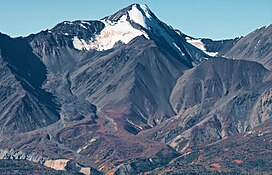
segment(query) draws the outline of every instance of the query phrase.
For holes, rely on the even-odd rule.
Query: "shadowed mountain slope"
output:
[[[59,120],[58,107],[52,94],[42,89],[42,84],[46,79],[46,68],[38,58],[32,53],[32,49],[26,41],[22,39],[12,39],[6,35],[0,34],[0,47],[1,53],[0,57],[1,67],[1,93],[0,98],[1,108],[0,113],[1,119],[0,121],[2,133],[9,133],[25,132],[49,125]]]

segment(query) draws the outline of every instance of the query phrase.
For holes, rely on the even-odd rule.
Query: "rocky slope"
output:
[[[157,127],[143,132],[143,135],[150,135],[147,137],[167,143],[179,151],[185,153],[193,149],[199,148],[225,138],[244,132],[251,130],[260,124],[271,118],[271,77],[271,72],[267,70],[260,64],[248,61],[221,59],[215,58],[199,65],[183,74],[179,79],[171,94],[170,101],[174,110],[178,115],[162,123]]]
[[[26,38],[32,47],[36,55],[38,55],[46,66],[48,71],[48,79],[44,87],[58,98],[62,106],[61,113],[65,120],[74,116],[84,116],[98,111],[98,115],[115,119],[109,123],[114,127],[117,121],[120,128],[135,134],[144,128],[151,127],[175,114],[168,102],[168,98],[177,78],[181,75],[183,71],[191,68],[193,64],[198,64],[203,58],[207,59],[211,57],[201,50],[187,43],[183,36],[159,20],[145,5],[134,4],[98,21],[84,21],[64,22],[57,25],[52,29],[30,36]]]
[[[0,34],[2,89],[0,89],[0,124],[3,135],[0,141],[0,159],[20,159],[33,161],[55,169],[66,170],[70,172],[93,173],[137,174],[145,172],[167,171],[180,163],[188,167],[191,162],[179,158],[194,152],[200,152],[210,145],[220,143],[264,125],[271,117],[271,72],[260,64],[248,61],[230,60],[213,57],[225,54],[243,38],[221,42],[214,42],[210,40],[201,40],[188,36],[160,21],[146,5],[133,4],[110,16],[94,21],[65,21],[48,30],[22,38],[13,39]],[[202,169],[209,172],[218,170],[207,168],[206,164],[202,164]]]
[[[217,52],[219,57],[220,56],[227,57],[227,58],[234,59],[241,59],[253,61],[258,62],[265,66],[266,68],[270,70],[272,69],[272,65],[271,58],[272,58],[271,51],[272,44],[271,37],[270,37],[272,33],[272,24],[259,28],[245,36],[236,38],[234,39],[214,41],[209,39],[201,39],[208,51],[213,52]]]
[[[32,52],[32,49],[26,41],[22,39],[12,39],[6,35],[0,34],[0,72],[1,76],[0,97],[0,118],[1,134],[10,134],[26,132],[50,125],[59,120],[58,106],[52,94],[47,92],[41,87],[43,82],[46,80],[46,68]]]
[[[5,151],[3,158],[16,157],[22,159],[34,159],[33,156],[39,155],[43,159],[37,159],[40,163],[61,158],[79,163],[81,168],[93,166],[101,171],[108,171],[115,168],[115,163],[122,164],[136,163],[140,165],[149,158],[153,158],[158,161],[151,167],[162,166],[179,154],[165,144],[133,135],[146,128],[149,128],[170,117],[175,113],[167,101],[177,78],[186,70],[192,67],[193,57],[182,48],[183,44],[179,39],[179,35],[172,29],[160,21],[145,6],[133,5],[99,21],[86,21],[64,22],[51,29],[25,38],[31,46],[35,54],[46,66],[47,73],[46,82],[43,83],[42,88],[53,94],[61,105],[59,111],[60,119],[57,123],[34,131],[16,135],[11,139],[3,139],[0,144]],[[130,27],[129,36],[112,45],[102,45],[109,32],[118,36],[125,33],[118,25]],[[142,18],[148,18],[150,23],[147,27],[136,19],[132,20],[134,13],[141,13]],[[201,50],[194,48],[195,52],[205,55]],[[140,167],[132,171],[144,171]],[[12,155],[8,154],[13,147]],[[177,42],[174,46],[172,42]],[[147,93],[142,94],[143,90]],[[161,93],[155,93],[155,90]],[[143,14],[142,10],[146,10]]]
[[[212,144],[207,145],[202,149],[194,150],[175,159],[165,167],[159,168],[148,173],[151,174],[199,174],[203,173],[208,174],[270,174],[272,170],[270,164],[271,164],[272,154],[270,146],[272,141],[271,124],[271,119],[265,122],[251,131],[246,132],[238,134],[232,137],[227,138]]]
[[[224,54],[227,57],[240,59],[244,59],[258,62],[264,65],[267,69],[271,70],[272,68],[272,60],[271,62],[272,55],[271,51],[272,45],[272,40],[270,36],[272,35],[272,25],[268,25],[254,31],[244,37],[241,38],[229,51]]]

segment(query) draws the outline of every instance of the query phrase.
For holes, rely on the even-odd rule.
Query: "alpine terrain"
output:
[[[161,21],[146,5],[133,4],[113,14],[95,21],[78,20],[61,22],[51,29],[24,37],[12,38],[0,32],[0,171],[6,174],[26,173],[35,174],[114,174],[119,175],[144,174],[188,174],[192,173],[221,174],[268,174],[272,173],[272,53],[272,24],[256,30],[246,36],[227,40],[216,41],[189,36]]]

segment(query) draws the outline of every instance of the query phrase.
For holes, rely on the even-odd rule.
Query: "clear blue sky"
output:
[[[245,35],[255,29],[272,23],[272,0],[140,0],[136,1],[128,0],[2,0],[0,8],[0,32],[13,36],[25,36],[31,33],[36,33],[42,30],[49,29],[58,23],[67,20],[75,20],[80,19],[84,20],[99,19],[109,15],[126,6],[135,3],[147,4],[152,11],[162,20],[166,23],[180,30],[185,33],[194,37],[208,37],[214,39],[232,38],[238,36]]]

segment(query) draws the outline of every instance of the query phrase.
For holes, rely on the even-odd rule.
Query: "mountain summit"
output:
[[[151,12],[146,5],[135,4],[123,9],[112,15],[107,17],[99,21],[103,23],[104,27],[100,32],[100,33],[95,36],[87,41],[80,39],[76,36],[73,39],[73,43],[75,47],[80,50],[84,49],[87,50],[93,49],[101,51],[106,50],[113,48],[116,43],[119,42],[126,44],[136,37],[139,36],[145,36],[146,39],[150,39],[147,32],[142,28],[147,28],[147,19],[152,20],[150,14]],[[86,21],[79,24],[83,26],[91,24]]]
[[[180,57],[184,64],[189,67],[198,64],[202,61],[211,57],[205,50],[202,50],[189,42],[185,39],[187,36],[175,30],[171,27],[159,20],[154,14],[146,5],[133,4],[109,16],[108,16],[100,20],[94,21],[65,21],[56,25],[53,29],[45,31],[43,34],[50,35],[60,38],[56,40],[64,40],[62,43],[79,50],[83,50],[90,51],[90,50],[103,51],[113,49],[123,44],[127,44],[137,37],[143,37],[147,40],[151,40],[179,57]],[[33,35],[27,38],[32,39]]]
[[[156,17],[148,7],[147,5],[135,4],[133,4],[129,6],[121,10],[120,10],[114,14],[104,18],[103,19],[111,21],[119,21],[124,15],[130,21],[132,21],[142,26],[143,27],[147,28],[147,24],[149,20],[156,19]]]

